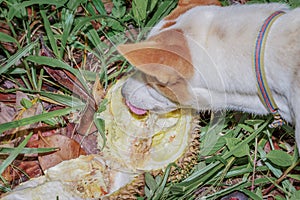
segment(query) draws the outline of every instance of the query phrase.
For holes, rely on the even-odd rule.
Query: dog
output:
[[[122,94],[131,110],[141,114],[147,111],[162,113],[171,111],[179,108],[191,108],[201,111],[236,110],[261,115],[265,115],[271,112],[260,98],[255,70],[253,68],[255,47],[262,27],[269,16],[274,12],[281,11],[285,13],[278,17],[269,28],[269,31],[264,42],[263,58],[265,81],[270,89],[270,93],[278,107],[277,111],[286,121],[295,125],[296,142],[300,148],[300,8],[291,9],[287,5],[276,3],[265,4],[235,5],[223,7],[219,6],[219,2],[213,0],[208,3],[212,5],[203,6],[203,1],[191,0],[181,0],[176,9],[158,23],[150,32],[146,40],[133,44],[122,44],[117,47],[118,51],[136,68],[136,72],[126,81],[122,88]]]

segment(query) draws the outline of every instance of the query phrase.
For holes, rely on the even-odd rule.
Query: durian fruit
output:
[[[122,86],[127,78],[122,78],[108,90],[106,97],[108,103],[105,111],[100,113],[98,117],[105,120],[106,144],[102,152],[104,159],[108,160],[120,169],[127,172],[136,173],[152,172],[154,176],[162,173],[169,163],[175,162],[177,166],[172,168],[168,181],[178,181],[187,176],[191,169],[197,164],[199,148],[199,135],[198,116],[192,109],[181,109],[165,114],[159,114],[148,112],[143,115],[137,115],[129,110],[121,93]],[[120,188],[120,190],[111,195],[110,198],[124,199],[123,192],[128,190]],[[103,138],[99,135],[98,139],[99,149],[103,144]],[[126,193],[126,199],[134,198],[139,193],[133,192],[130,197]],[[141,188],[139,184],[129,186],[136,189]]]
[[[107,141],[100,155],[93,155],[81,156],[76,159],[65,161],[47,170],[44,176],[31,180],[22,184],[9,193],[2,197],[3,200],[24,199],[58,199],[63,200],[74,199],[78,200],[85,199],[102,199],[114,200],[123,199],[132,200],[144,195],[145,180],[144,173],[149,172],[156,176],[163,173],[169,163],[176,163],[178,167],[172,167],[169,177],[169,181],[179,181],[187,175],[197,162],[197,154],[199,150],[199,130],[197,116],[193,111],[188,109],[178,110],[162,115],[149,112],[141,116],[133,113],[127,107],[121,94],[121,88],[126,78],[123,78],[110,88],[106,97],[108,101],[106,110],[97,116],[105,120],[106,137]],[[99,148],[102,149],[104,143],[102,138],[99,133],[98,140]]]

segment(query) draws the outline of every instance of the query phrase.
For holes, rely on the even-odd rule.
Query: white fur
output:
[[[258,97],[255,75],[253,69],[253,55],[256,39],[260,29],[265,19],[275,11],[283,10],[287,13],[278,18],[271,27],[270,32],[267,38],[265,53],[265,69],[268,83],[281,114],[286,120],[293,123],[298,122],[296,125],[296,138],[299,147],[300,141],[300,47],[300,8],[290,10],[286,5],[274,3],[270,4],[237,5],[225,7],[211,6],[198,6],[188,11],[176,19],[176,24],[166,29],[159,30],[167,21],[161,21],[150,33],[150,37],[168,29],[179,29],[183,31],[188,43],[194,68],[196,72],[192,79],[188,80],[189,90],[193,97],[189,102],[185,102],[182,106],[189,106],[199,110],[213,110],[230,109],[259,114],[267,114],[268,112]],[[153,108],[155,102],[146,100],[143,105],[147,109],[151,104]],[[141,106],[138,101],[131,103]],[[134,94],[142,98],[143,94]],[[168,110],[167,103],[164,108]]]

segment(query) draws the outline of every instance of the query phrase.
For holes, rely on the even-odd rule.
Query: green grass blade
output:
[[[101,49],[102,45],[101,43],[102,43],[96,30],[94,29],[90,29],[92,30],[89,30],[88,38],[99,52],[103,53],[103,49],[102,47]]]
[[[95,1],[91,2],[93,3],[98,12],[102,15],[106,15],[106,11],[104,5],[102,1]]]
[[[12,75],[22,75],[27,73],[27,71],[25,69],[21,68],[15,68],[11,70],[10,70],[9,74]]]
[[[157,183],[153,177],[148,171],[145,175],[145,179],[146,185],[149,189],[149,195],[151,195],[152,196],[154,191],[156,190],[158,186]]]
[[[95,16],[82,17],[78,18],[78,19],[77,23],[72,30],[73,31],[69,34],[72,35],[76,35],[78,31],[82,31],[82,27],[88,24],[90,24],[90,21],[95,20],[107,18],[105,19],[111,19],[116,20],[116,21],[121,23],[121,22],[113,17],[106,15],[97,15]],[[123,25],[124,25],[125,28],[126,26],[127,25],[122,24]]]
[[[22,154],[33,154],[46,153],[53,152],[59,150],[59,148],[23,148],[21,152],[19,153]],[[15,149],[16,148],[0,147],[0,154],[11,154]]]
[[[13,6],[11,7],[10,8],[7,15],[7,18],[10,22],[18,13],[19,15],[18,11],[19,10],[15,8],[19,6],[17,4],[13,4],[15,5],[11,5]]]
[[[91,91],[90,90],[88,86],[86,85],[86,81],[81,74],[79,70],[73,68],[67,64],[62,61],[50,57],[40,56],[29,56],[25,59],[28,61],[34,62],[39,64],[42,65],[50,66],[56,68],[64,69],[69,71],[70,72],[75,76],[76,76],[87,92]]]
[[[9,35],[6,34],[2,32],[0,32],[0,41],[5,42],[19,43],[17,41],[17,40]]]
[[[169,13],[170,13],[170,12],[177,4],[177,2],[175,1],[165,1],[158,5],[158,6],[157,10],[153,16],[147,23],[145,27],[152,27],[163,17]]]
[[[41,95],[59,103],[70,107],[75,107],[80,106],[84,107],[85,105],[81,100],[73,96],[64,95],[55,93],[47,92],[45,92],[41,91],[40,94]]]
[[[8,187],[6,187],[1,184],[0,185],[0,191],[4,192],[4,193],[9,192],[12,190]]]
[[[7,158],[7,159],[4,160],[0,166],[0,174],[2,174],[7,167],[14,161],[17,156],[21,153],[25,146],[27,144],[33,133],[30,133],[21,143],[17,148],[14,148],[14,149]]]
[[[75,11],[80,5],[80,4],[85,2],[88,0],[77,0],[75,1],[69,1],[67,4],[67,8],[71,10],[71,11]]]
[[[22,9],[29,6],[36,4],[42,5],[40,4],[51,5],[55,5],[56,7],[60,7],[64,5],[68,0],[48,0],[44,1],[38,0],[28,0],[30,1],[25,1],[18,5],[18,9]]]
[[[60,57],[61,59],[63,56],[64,52],[66,48],[67,41],[70,35],[70,33],[73,23],[74,19],[74,15],[71,11],[67,9],[63,9],[62,14],[62,20],[63,32],[61,40]]]
[[[94,5],[93,6],[92,2],[89,2],[85,7],[86,10],[88,14],[92,15],[90,16],[95,16],[96,15],[96,11]]]
[[[56,42],[54,35],[52,31],[50,23],[46,15],[46,10],[42,9],[41,8],[40,12],[43,19],[44,25],[44,27],[46,31],[47,37],[49,40],[51,47],[52,50],[55,55],[59,58],[60,55],[59,54],[58,48]]]
[[[19,60],[23,57],[26,56],[29,51],[30,51],[36,46],[37,42],[32,42],[34,43],[29,44],[23,48],[18,50],[15,54],[8,59],[0,68],[0,76],[3,72],[4,73],[11,67]]]
[[[139,26],[143,26],[145,24],[141,23],[144,22],[146,18],[148,13],[147,12],[147,7],[149,0],[148,1],[133,0],[132,3],[132,9],[134,18],[139,25]]]
[[[93,121],[98,130],[99,133],[102,138],[103,142],[102,146],[101,147],[101,151],[105,146],[107,141],[105,133],[105,121],[103,119],[99,118],[97,118],[97,113],[96,113],[93,118]]]
[[[9,10],[8,15],[7,15],[9,20],[12,20],[15,16],[20,17],[20,13],[23,13],[21,14],[25,15],[25,8],[29,6],[36,5],[34,4],[44,5],[42,4],[49,5],[54,5],[58,8],[64,5],[68,0],[49,0],[45,1],[37,0],[31,0],[27,1],[23,1],[22,3],[14,2],[11,6]]]
[[[237,154],[244,145],[249,143],[257,137],[257,135],[261,134],[264,129],[269,125],[270,121],[271,120],[273,116],[270,116],[265,122],[265,123],[260,126],[259,127],[259,128],[254,131],[251,135],[243,140],[243,141],[236,145],[236,147],[230,151],[226,153],[223,157],[225,159],[226,159],[235,154],[236,152]]]
[[[173,166],[175,165],[172,163],[168,165],[164,174],[163,180],[162,181],[160,185],[157,189],[152,199],[155,200],[159,200],[163,193],[163,191],[167,183],[168,179],[171,169],[172,165]]]
[[[217,172],[221,171],[221,169],[225,166],[220,161],[216,161],[212,163],[200,170],[195,172],[186,179],[180,183],[173,186],[171,189],[176,190],[180,193],[185,193],[185,196],[188,195],[201,185],[205,183],[214,176]],[[249,143],[250,142],[267,127],[268,124],[271,119],[271,116],[268,120],[256,130],[248,137],[238,144],[232,150],[225,153],[222,157],[222,158],[226,160],[228,159],[236,153],[237,153],[242,146]]]
[[[78,106],[76,107],[68,108],[57,110],[51,112],[45,113],[30,117],[14,121],[1,124],[0,125],[0,133],[1,133],[7,130],[18,127],[27,125],[45,120],[49,119],[50,118],[62,116],[70,113],[71,112],[78,110],[83,108],[83,106]]]
[[[42,90],[43,80],[44,73],[44,69],[42,68],[40,71],[38,83],[37,90],[40,91]]]
[[[202,198],[208,199],[213,197],[216,198],[217,196],[221,196],[232,193],[233,192],[239,189],[241,185],[242,185],[246,182],[244,181],[245,182],[241,182],[234,185],[225,189],[214,193],[215,194],[208,195]]]
[[[37,81],[38,82],[37,78],[38,78],[36,71],[36,68],[32,67],[29,67],[27,62],[25,61],[24,60],[24,65],[27,66],[31,73],[28,73],[28,79],[30,80],[31,84],[36,91],[38,87]]]

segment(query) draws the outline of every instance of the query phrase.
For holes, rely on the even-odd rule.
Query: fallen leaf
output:
[[[39,176],[43,175],[42,171],[38,162],[39,161],[23,161],[15,160],[10,166],[6,168],[2,175],[5,179],[15,186],[30,179],[31,178],[39,177]]]
[[[10,107],[5,104],[1,102],[0,103],[0,124],[12,121],[15,114],[15,109],[11,107]]]
[[[96,78],[96,79],[92,89],[92,94],[94,98],[96,105],[99,105],[104,98],[105,96],[105,91],[100,81],[100,79],[97,75]]]
[[[94,101],[92,104],[89,102],[87,102],[86,107],[82,114],[80,118],[80,121],[76,128],[77,133],[81,135],[85,135],[86,136],[93,133],[97,131],[97,129],[93,121],[94,115],[95,114]]]
[[[81,155],[86,155],[85,151],[81,148],[80,144],[74,140],[68,137],[61,135],[53,135],[48,137],[44,137],[39,140],[39,148],[52,147],[56,147],[60,149],[60,150],[54,153],[47,154],[43,155],[39,155],[38,159],[40,163],[40,165],[43,171],[44,171],[49,168],[54,166],[63,161],[73,159],[78,157]]]
[[[91,134],[87,136],[83,136],[79,134],[75,134],[73,138],[75,140],[79,142],[87,154],[96,154],[100,153],[100,151],[98,145],[98,132]]]

